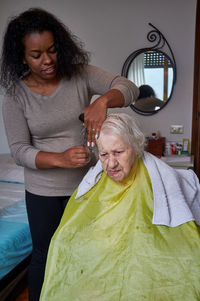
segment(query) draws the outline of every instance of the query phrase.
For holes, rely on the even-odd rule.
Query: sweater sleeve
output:
[[[16,98],[7,95],[4,99],[2,108],[4,124],[8,142],[10,148],[11,154],[15,161],[17,165],[34,169],[36,169],[35,158],[39,150],[34,147],[31,143],[31,137],[27,123],[24,114],[23,110],[20,106]]]
[[[107,92],[112,89],[116,89],[120,91],[123,95],[125,100],[125,102],[124,106],[128,106],[138,98],[139,94],[139,90],[137,86],[132,82],[124,77],[117,75],[113,75],[99,68],[94,66],[88,65],[86,69],[88,81],[91,92],[92,95],[97,94],[101,95]]]

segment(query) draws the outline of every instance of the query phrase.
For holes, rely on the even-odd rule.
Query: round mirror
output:
[[[131,104],[131,108],[138,113],[145,115],[151,115],[156,113],[164,107],[168,102],[171,98],[174,86],[176,76],[176,72],[174,64],[168,55],[160,50],[148,48],[144,48],[134,52],[128,57],[123,66],[122,75],[124,76],[133,82],[139,87],[140,93],[139,97],[135,103]]]

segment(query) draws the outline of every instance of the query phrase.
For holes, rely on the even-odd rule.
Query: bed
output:
[[[16,165],[10,154],[1,154],[0,157],[0,301],[15,300],[14,298],[20,290],[20,286],[26,277],[31,255],[32,247],[31,237],[28,222],[26,208],[25,204],[24,187],[23,168]]]

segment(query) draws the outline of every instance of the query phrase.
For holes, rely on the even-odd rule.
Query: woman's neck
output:
[[[31,74],[30,74],[23,78],[24,83],[32,90],[32,91],[45,96],[51,95],[57,88],[61,80],[61,77],[58,76],[54,78],[46,80],[46,79],[39,78],[35,77]]]

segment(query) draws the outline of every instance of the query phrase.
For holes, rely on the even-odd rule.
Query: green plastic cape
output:
[[[67,206],[60,224],[51,242],[48,257],[43,288],[40,301],[164,301],[195,301],[200,300],[200,234],[198,226],[193,222],[188,222],[180,226],[173,228],[165,226],[152,225],[153,207],[153,196],[150,178],[141,158],[134,165],[128,177],[120,183],[115,182],[103,173],[98,183],[87,193],[79,199],[75,199],[76,191],[72,196]]]

